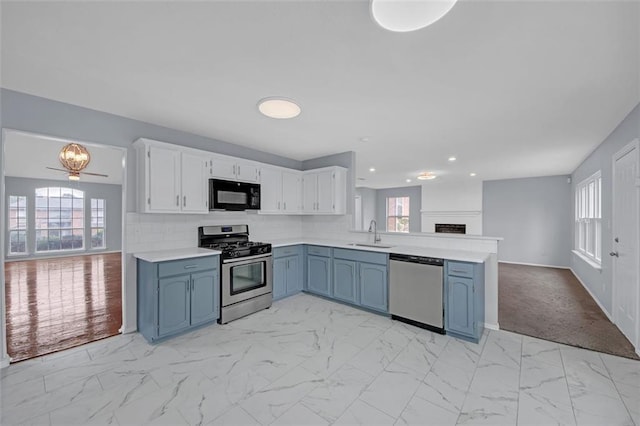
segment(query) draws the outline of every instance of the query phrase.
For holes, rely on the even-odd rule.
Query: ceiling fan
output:
[[[86,172],[81,171],[89,164],[91,157],[87,149],[82,145],[74,143],[71,143],[64,146],[60,152],[59,157],[59,161],[65,169],[46,167],[47,169],[64,172],[68,173],[69,180],[77,181],[80,180],[80,174],[104,177],[109,177],[105,174]]]

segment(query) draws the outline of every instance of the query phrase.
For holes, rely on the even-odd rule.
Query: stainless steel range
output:
[[[198,228],[199,242],[199,247],[221,250],[221,313],[219,322],[224,324],[257,311],[270,307],[272,303],[272,252],[271,244],[249,241],[248,225],[233,225],[229,226],[206,226]]]

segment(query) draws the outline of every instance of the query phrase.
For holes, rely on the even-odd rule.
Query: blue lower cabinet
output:
[[[281,258],[279,259],[274,259],[273,264],[273,299],[278,299],[282,298],[286,296],[286,285],[287,273],[286,275],[287,258]]]
[[[191,324],[192,326],[216,320],[219,316],[220,303],[218,298],[219,280],[218,270],[204,271],[206,272],[195,273],[191,275]]]
[[[388,279],[387,281],[388,270],[386,266],[366,263],[359,263],[359,270],[360,300],[360,305],[367,308],[384,312],[388,312]]]
[[[356,304],[358,299],[357,290],[357,264],[355,261],[339,259],[334,259],[333,264],[333,297],[342,301]]]
[[[484,264],[448,261],[446,266],[447,274],[445,278],[445,296],[446,300],[445,311],[445,327],[446,333],[469,341],[478,342],[484,330]]]
[[[158,336],[160,337],[180,331],[184,330],[190,326],[190,308],[191,304],[190,293],[190,274],[175,277],[160,279],[158,283],[158,314],[159,318],[158,325]]]
[[[273,298],[278,299],[299,293],[303,288],[303,280],[301,264],[303,251],[300,245],[290,246],[274,248],[273,253],[274,257],[273,266]]]
[[[307,255],[307,290],[324,296],[331,296],[331,276],[330,272],[331,268],[331,258],[327,257],[312,255]]]
[[[137,264],[137,309],[138,331],[150,342],[156,341],[200,325],[215,321],[219,318],[220,300],[219,256],[214,255],[190,259],[152,263],[138,259]]]
[[[295,255],[287,258],[286,277],[286,294],[289,296],[301,292],[303,289],[303,283],[301,263],[301,255]]]

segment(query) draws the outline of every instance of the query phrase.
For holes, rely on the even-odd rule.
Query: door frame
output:
[[[636,153],[635,156],[637,166],[638,174],[635,179],[637,211],[640,212],[640,139],[636,138],[630,142],[612,156],[611,165],[611,186],[612,190],[611,215],[611,228],[612,232],[611,239],[611,247],[613,247],[615,235],[614,236],[615,226],[615,202],[614,198],[615,190],[614,186],[615,182],[616,161],[623,157],[634,149]],[[640,261],[636,266],[636,301],[635,341],[631,342],[639,356],[640,354]],[[618,323],[617,300],[616,262],[612,260],[612,271],[611,275],[612,291],[612,319],[615,325]],[[639,214],[636,236],[636,245],[640,251],[640,216]]]
[[[6,128],[1,128],[0,150],[2,154],[0,164],[0,208],[2,213],[0,217],[0,331],[0,369],[6,367],[11,363],[7,350],[5,285],[4,272],[5,252],[5,230],[7,225],[4,213],[6,208],[5,203],[5,164],[6,158],[5,141],[8,134],[25,134],[59,142],[77,142],[89,147],[109,148],[120,151],[122,155],[122,170],[121,237],[121,267],[122,323],[119,330],[121,334],[126,332],[127,319],[126,290],[126,240],[127,184],[127,176],[128,154],[127,148],[101,143],[84,141],[73,138],[52,136],[35,132]]]

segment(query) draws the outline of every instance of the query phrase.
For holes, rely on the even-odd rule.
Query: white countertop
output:
[[[463,261],[477,263],[484,263],[489,257],[491,253],[470,251],[457,250],[433,248],[416,246],[396,245],[392,245],[388,248],[381,248],[354,245],[348,242],[332,240],[312,239],[283,239],[281,240],[273,240],[269,241],[274,248],[300,244],[307,244],[359,250],[387,253],[393,253],[419,256],[440,258],[448,260]],[[383,246],[387,244],[381,243]]]
[[[147,252],[133,253],[133,257],[150,262],[159,262],[184,259],[217,255],[221,254],[221,252],[217,250],[206,249],[194,247],[194,248],[173,249],[167,250],[149,251]]]

